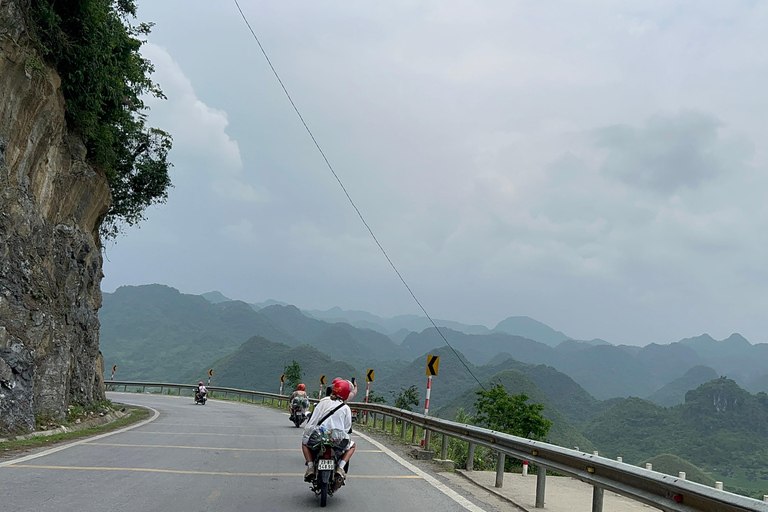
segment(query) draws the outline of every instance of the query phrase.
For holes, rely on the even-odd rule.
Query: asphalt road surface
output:
[[[301,429],[295,429],[285,413],[267,407],[212,400],[204,406],[194,405],[192,398],[128,393],[108,393],[112,401],[149,407],[156,411],[154,418],[138,426],[78,441],[8,461],[0,460],[0,511],[101,511],[153,511],[176,512],[219,511],[289,511],[318,509],[319,501],[303,481],[303,458],[300,448]],[[347,484],[328,500],[326,510],[343,511],[482,511],[482,505],[451,490],[434,477],[399,457],[377,442],[353,434],[358,449],[352,459]]]

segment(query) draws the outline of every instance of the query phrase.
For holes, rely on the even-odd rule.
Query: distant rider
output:
[[[305,481],[310,481],[314,474],[314,468],[311,450],[307,444],[310,436],[320,422],[329,412],[334,411],[328,418],[324,420],[322,425],[329,429],[337,429],[349,434],[352,429],[352,416],[350,408],[345,402],[350,396],[352,387],[350,382],[339,378],[334,380],[331,395],[320,400],[317,404],[305,428],[302,440],[302,449],[307,467],[304,477]],[[355,450],[355,442],[349,438],[349,442],[336,471],[342,478],[346,478],[345,469]]]
[[[294,413],[301,408],[298,402],[303,402],[308,405],[308,396],[306,392],[306,387],[304,383],[300,383],[290,397],[289,402],[291,405],[291,417],[293,417]],[[304,398],[304,400],[295,400],[298,398]]]
[[[205,398],[208,392],[202,381],[198,384],[197,392],[197,396],[200,398]]]

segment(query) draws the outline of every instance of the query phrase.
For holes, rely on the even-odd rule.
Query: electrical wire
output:
[[[451,350],[469,373],[485,391],[485,388],[461,357],[448,341],[416,296],[386,252],[350,195],[325,154],[303,117],[275,68],[256,34],[240,6],[238,0],[233,0],[240,14],[260,49],[269,66],[302,124],[331,172],[360,219],[378,247],[406,289],[445,343]]]

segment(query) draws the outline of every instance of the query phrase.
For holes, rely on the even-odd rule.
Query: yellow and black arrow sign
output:
[[[214,372],[213,368],[212,370],[211,368],[208,373],[210,377],[211,376],[212,376]]]
[[[428,360],[426,370],[426,376],[436,376],[438,373],[440,356],[428,355]]]
[[[285,376],[283,373],[280,377],[280,382],[283,383],[285,382]]]
[[[326,379],[325,375],[321,375],[320,377],[320,381],[319,382],[321,386],[324,386],[326,383]]]
[[[116,371],[117,367],[117,365],[113,365],[112,370],[113,374]]]
[[[368,369],[366,375],[366,381],[368,382],[372,382],[374,381],[374,377],[375,371],[372,369]]]

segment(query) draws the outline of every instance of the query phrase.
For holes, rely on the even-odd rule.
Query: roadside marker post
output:
[[[111,380],[114,381],[114,377],[117,367],[117,365],[113,365],[112,369]]]
[[[323,389],[326,383],[326,379],[324,374],[320,376],[319,384],[320,386],[319,391],[318,398],[321,399],[323,398]]]
[[[366,375],[366,392],[364,402],[367,403],[369,402],[370,384],[374,379],[374,370],[368,368]],[[364,415],[363,425],[367,425],[367,420],[368,412],[365,410]]]
[[[211,368],[208,373],[209,377],[208,378],[208,385],[210,388],[211,383],[211,379],[214,372],[213,368],[212,370]]]
[[[426,370],[426,374],[428,377],[427,387],[425,399],[425,407],[424,416],[428,415],[431,391],[432,377],[438,375],[439,365],[439,356],[428,355],[428,358]],[[429,450],[429,431],[423,428],[422,433],[421,445],[425,450]]]
[[[280,377],[280,381],[279,394],[282,395],[283,393],[283,389],[285,380],[285,376],[283,373]]]

